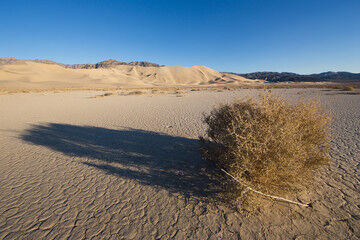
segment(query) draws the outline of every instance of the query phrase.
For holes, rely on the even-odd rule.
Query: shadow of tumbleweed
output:
[[[50,123],[42,125],[34,125],[21,136],[22,140],[37,145],[43,146],[70,156],[83,157],[87,159],[83,164],[99,169],[107,173],[123,178],[136,180],[140,183],[145,185],[163,188],[171,192],[204,199],[215,198],[220,189],[219,177],[217,172],[210,163],[202,159],[198,140],[181,137],[176,137],[160,133],[136,129],[129,128],[118,130],[89,126],[80,126],[65,124]]]

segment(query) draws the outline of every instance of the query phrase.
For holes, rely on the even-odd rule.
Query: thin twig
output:
[[[239,180],[223,169],[221,169],[223,172],[239,183],[243,185],[250,190],[258,194],[274,199],[281,201],[282,201],[298,205],[304,207],[309,207],[311,206],[309,202],[309,204],[305,204],[298,202],[290,200],[280,197],[267,194],[261,192],[253,189],[249,186]]]

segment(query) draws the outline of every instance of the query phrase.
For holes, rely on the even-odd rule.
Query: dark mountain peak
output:
[[[158,64],[153,63],[145,61],[132,61],[134,62],[130,62],[129,65],[137,66],[148,67],[160,67],[160,65]]]
[[[95,68],[110,68],[120,65],[127,65],[127,63],[125,62],[120,62],[116,60],[112,59],[107,59],[107,60],[99,62],[95,64]]]

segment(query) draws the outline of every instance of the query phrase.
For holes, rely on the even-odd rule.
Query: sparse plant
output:
[[[345,91],[354,91],[354,87],[352,86],[346,85],[348,86],[344,86],[343,89]]]
[[[178,90],[180,89],[176,90],[172,93],[176,95],[176,97],[182,97],[187,93],[183,90]]]
[[[93,98],[98,98],[110,96],[114,95],[114,93],[110,92],[109,92],[99,95],[94,96]]]
[[[115,94],[111,92],[108,92],[102,95],[102,96],[106,97],[107,96],[111,96]]]
[[[186,92],[182,90],[177,90],[173,92],[175,93],[173,94],[184,94]]]
[[[136,90],[138,91],[132,91],[127,94],[128,95],[141,95],[145,93],[142,91]]]
[[[205,137],[200,137],[204,158],[213,162],[221,169],[232,175],[241,182],[243,186],[231,187],[229,194],[237,204],[246,202],[248,197],[256,195],[249,191],[245,194],[245,189],[252,189],[267,194],[275,194],[282,196],[295,192],[303,186],[308,185],[311,179],[313,171],[319,167],[328,163],[328,140],[330,119],[328,114],[322,111],[318,102],[314,101],[303,102],[299,101],[294,104],[289,104],[279,97],[268,92],[260,96],[259,100],[249,99],[224,105],[213,110],[204,120],[208,127]]]

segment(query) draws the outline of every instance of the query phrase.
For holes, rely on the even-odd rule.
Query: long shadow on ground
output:
[[[220,187],[216,171],[211,164],[201,158],[198,140],[172,136],[160,133],[135,129],[128,129],[116,130],[98,127],[86,126],[80,126],[65,124],[50,123],[43,125],[34,125],[21,136],[24,141],[43,146],[70,156],[85,157],[89,160],[83,162],[83,164],[100,169],[109,174],[112,174],[122,178],[133,179],[145,185],[160,187],[172,192],[204,199],[209,199],[215,197]]]

